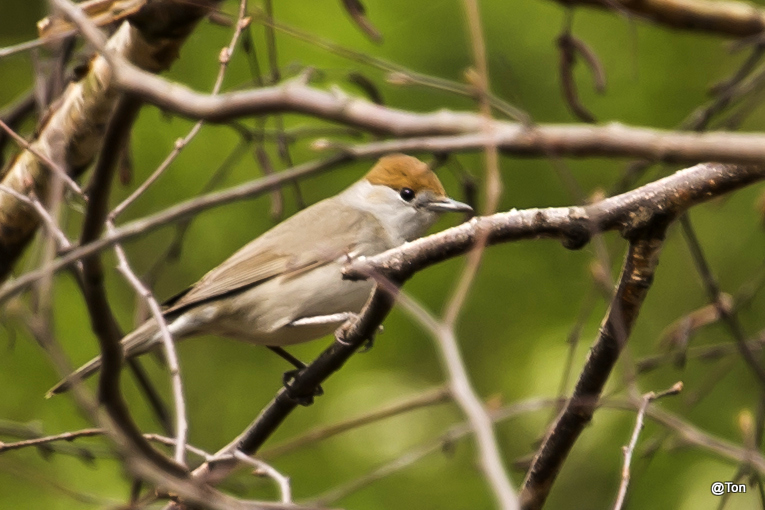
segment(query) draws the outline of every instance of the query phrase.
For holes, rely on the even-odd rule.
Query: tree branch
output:
[[[603,388],[622,350],[626,344],[640,309],[653,279],[667,224],[668,217],[661,214],[657,221],[631,240],[618,287],[597,339],[591,350],[571,398],[566,405],[540,447],[528,472],[521,491],[522,508],[530,510],[542,508],[557,475],[568,454],[584,428],[591,420]]]
[[[556,125],[527,126],[514,122],[493,120],[488,123],[480,114],[444,110],[428,113],[419,113],[381,106],[336,90],[329,92],[309,86],[306,74],[276,86],[212,95],[198,93],[184,86],[143,71],[104,47],[112,68],[117,86],[161,108],[190,118],[219,123],[242,117],[278,113],[297,113],[398,137],[433,137],[371,144],[350,151],[357,155],[373,153],[377,155],[395,151],[419,151],[440,152],[477,150],[493,144],[506,153],[527,156],[563,156],[638,157],[657,161],[694,163],[702,161],[741,163],[759,163],[765,159],[765,135],[723,132],[691,133],[634,127],[613,123],[602,126]]]
[[[516,210],[473,219],[463,224],[409,243],[375,256],[355,261],[345,272],[349,278],[364,278],[368,274],[379,273],[387,278],[405,280],[418,271],[445,260],[467,253],[473,247],[478,232],[487,232],[487,243],[492,244],[528,239],[552,238],[561,240],[565,247],[575,249],[583,247],[594,233],[618,229],[624,237],[630,238],[651,222],[653,214],[660,213],[670,218],[692,206],[728,192],[765,179],[765,167],[728,165],[708,163],[694,166],[626,193],[605,199],[590,206]]]
[[[703,0],[554,0],[567,7],[578,6],[594,7],[609,10],[624,10],[649,19],[659,24],[674,28],[710,32],[721,36],[736,37],[758,36],[765,28],[765,11],[749,3],[730,0],[719,1]]]

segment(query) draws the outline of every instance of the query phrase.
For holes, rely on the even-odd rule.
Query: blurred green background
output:
[[[458,332],[465,361],[479,394],[506,402],[557,395],[566,365],[569,333],[592,291],[593,246],[571,253],[552,241],[531,241],[490,248],[460,317]],[[672,129],[708,97],[709,85],[732,74],[748,53],[730,54],[723,38],[665,28],[604,12],[581,9],[575,15],[574,34],[593,47],[607,72],[608,88],[604,96],[593,92],[591,76],[580,63],[575,72],[582,100],[599,120]],[[379,46],[368,41],[344,12],[340,2],[284,0],[274,6],[279,22],[422,73],[460,81],[472,61],[461,1],[365,1],[369,17],[385,38]],[[367,412],[443,383],[443,374],[431,338],[403,312],[397,310],[389,318],[372,351],[355,357],[324,385],[325,395],[312,407],[295,411],[268,444],[273,445],[308,430]],[[179,345],[190,422],[190,443],[212,452],[226,444],[254,418],[277,390],[286,364],[267,350],[223,339],[199,338]],[[564,22],[564,8],[551,1],[481,3],[493,93],[529,112],[537,123],[574,122],[560,93],[556,39]],[[415,411],[352,431],[272,461],[291,481],[296,500],[305,499],[362,475],[432,440],[462,419],[458,408],[450,404]],[[130,485],[116,460],[91,461],[29,449],[0,455],[0,508],[103,508],[105,500],[126,502]],[[476,467],[472,442],[466,439],[332,504],[355,509],[412,508],[493,508],[492,497]],[[7,312],[0,319],[0,419],[35,423],[51,434],[90,426],[67,395],[44,401],[43,394],[58,378],[47,358],[22,325]],[[644,447],[663,434],[661,427],[649,422],[643,433],[632,473],[629,508],[715,508],[720,501],[709,493],[712,481],[733,479],[737,465],[670,440],[648,460],[640,455]],[[686,403],[730,360],[709,362],[690,360],[682,370],[669,364],[638,379],[640,391],[662,390],[682,379],[685,393],[658,403],[713,434],[741,444],[741,418],[753,415],[763,392],[740,359],[696,406]],[[695,226],[723,290],[732,293],[754,280],[762,269],[765,240],[757,205],[762,188],[755,186],[692,210]],[[577,443],[550,496],[547,508],[611,508],[619,485],[622,453],[634,423],[634,413],[601,409]],[[678,228],[671,228],[654,285],[639,318],[627,352],[611,378],[606,394],[624,397],[624,378],[633,371],[631,361],[661,351],[658,340],[666,326],[706,303],[706,295]],[[179,263],[166,265],[154,289],[161,300],[175,294],[277,221],[269,213],[271,200],[266,196],[203,212],[190,226]],[[310,66],[322,71],[322,84],[337,84],[352,94],[361,92],[346,79],[350,72],[361,72],[376,84],[388,105],[422,112],[442,108],[475,110],[474,101],[421,87],[386,85],[384,72],[277,31],[280,66]],[[146,215],[196,195],[240,140],[235,130],[225,126],[206,126],[162,178],[126,212],[123,221]],[[501,209],[568,205],[576,202],[549,160],[501,157],[504,186]],[[114,205],[155,169],[193,124],[146,106],[132,134],[133,182],[115,186]],[[182,49],[181,58],[165,76],[201,91],[210,91],[218,68],[218,53],[230,41],[230,29],[203,22]],[[83,302],[71,278],[62,273],[55,281],[55,335],[77,366],[98,352]],[[553,412],[549,409],[512,419],[496,426],[507,465],[533,452]],[[404,288],[437,314],[441,310],[465,261],[453,260],[416,275]],[[0,48],[35,38],[35,22],[46,14],[45,3],[4,0],[0,12]],[[611,189],[623,174],[627,160],[565,160],[585,194]],[[0,59],[0,104],[7,104],[31,88],[35,59],[25,53]],[[300,183],[306,202],[313,203],[339,191],[362,175],[371,163],[358,162]],[[147,272],[174,236],[174,227],[166,227],[125,246],[137,272]],[[133,326],[137,301],[107,253],[108,288],[114,308],[125,330]],[[580,369],[608,303],[598,294],[574,357],[572,381]],[[225,486],[240,496],[274,498],[277,492],[269,482],[244,474]],[[237,48],[223,90],[250,86],[252,79],[244,52]],[[124,387],[137,420],[147,431],[159,429],[129,376]],[[262,175],[250,151],[217,187],[227,187]],[[740,314],[746,332],[752,336],[763,328],[763,296],[760,292]],[[733,341],[725,327],[716,324],[693,335],[692,346]],[[456,160],[482,184],[484,169],[481,154],[456,154]],[[613,251],[612,276],[616,278],[626,244],[615,233],[604,236]],[[757,492],[751,486],[747,494],[732,496],[727,508],[759,508]],[[255,22],[251,29],[260,66],[267,71],[263,27]],[[309,360],[331,341],[326,339],[292,349],[297,356]],[[296,163],[316,158],[308,138],[292,146]],[[168,395],[168,381],[159,363],[144,360],[163,394]],[[460,198],[459,182],[447,167],[439,172],[449,193]],[[70,210],[66,217],[69,234],[77,239],[82,211]],[[743,129],[762,130],[765,117],[756,109]],[[287,116],[288,127],[322,125],[317,120]],[[294,192],[285,188],[286,215],[297,210]],[[655,166],[641,182],[652,180],[674,170]],[[107,451],[106,442],[81,441],[100,451]],[[17,275],[36,260],[30,256],[17,266]],[[238,5],[228,0],[221,8],[232,14]],[[438,229],[455,224],[455,218],[446,218]],[[524,472],[512,470],[517,485]]]

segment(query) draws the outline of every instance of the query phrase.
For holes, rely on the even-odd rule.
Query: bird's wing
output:
[[[223,296],[243,291],[278,276],[292,276],[337,260],[344,256],[368,255],[370,242],[378,245],[371,252],[382,251],[388,247],[387,238],[382,227],[371,214],[347,211],[323,201],[296,214],[249,243],[208,273],[164,311],[166,315],[176,314],[195,306]],[[312,245],[307,245],[305,239],[322,220],[323,237]],[[358,239],[358,224],[362,221],[373,227],[366,239]],[[286,229],[296,234],[285,238],[279,233]]]

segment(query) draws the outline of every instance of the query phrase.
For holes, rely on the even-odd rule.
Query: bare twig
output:
[[[333,42],[269,18],[271,16],[264,16],[256,19],[258,22],[341,57],[387,72],[387,81],[394,85],[418,85],[462,96],[476,97],[475,88],[466,84],[416,72],[404,66],[351,49],[344,47]],[[532,124],[530,115],[496,96],[489,94],[489,99],[493,108],[507,117],[520,122],[527,126]]]
[[[204,124],[201,120],[196,123],[185,137],[176,141],[174,149],[151,175],[132,193],[117,206],[113,210],[109,215],[109,219],[113,221],[118,216],[156,181],[198,133]],[[249,18],[245,18],[247,0],[241,0],[238,17],[230,44],[222,49],[219,58],[220,67],[212,90],[211,95],[217,95],[221,89],[227,68],[236,45],[242,32],[250,23]]]
[[[176,424],[175,451],[174,460],[180,464],[185,464],[185,456],[188,427],[184,394],[178,359],[173,339],[159,304],[153,294],[140,280],[131,269],[126,254],[120,244],[114,244],[115,252],[119,261],[118,268],[138,294],[146,301],[159,328],[172,385],[175,407]],[[113,231],[113,224],[107,220],[107,232]]]
[[[0,184],[0,192],[8,193],[20,201],[32,207],[38,215],[49,234],[55,238],[59,246],[62,251],[71,247],[71,243],[44,206],[36,197],[23,194],[9,187]]]
[[[185,475],[185,469],[156,450],[145,440],[133,419],[121,393],[119,385],[123,354],[120,340],[123,335],[110,307],[103,282],[103,265],[98,254],[82,258],[83,272],[83,293],[93,329],[98,339],[102,358],[102,368],[99,381],[99,395],[101,401],[116,424],[130,441],[132,447],[169,472],[179,476]],[[104,146],[93,174],[91,185],[92,194],[84,220],[80,244],[86,244],[97,239],[102,231],[107,212],[111,186],[119,152],[116,148],[121,146],[138,114],[140,101],[130,95],[120,99],[107,129]],[[69,0],[59,0],[65,3]]]
[[[761,386],[765,389],[765,369],[755,357],[747,345],[743,328],[736,314],[729,308],[724,306],[724,301],[721,296],[721,292],[717,281],[712,273],[691,223],[687,213],[680,218],[681,225],[695,264],[705,286],[710,301],[716,308],[718,313],[725,323],[733,336],[744,360],[758,380]]]
[[[360,0],[342,0],[344,7],[355,23],[371,40],[377,43],[381,43],[383,38],[381,34],[373,25],[366,15],[365,8]]]
[[[69,442],[82,437],[89,437],[100,436],[105,433],[103,429],[99,428],[93,428],[70,432],[66,432],[61,434],[36,438],[10,443],[6,443],[0,442],[0,453],[28,447],[35,447],[48,444],[52,442],[65,441]]]
[[[502,460],[500,448],[488,413],[471,384],[459,350],[452,326],[439,323],[423,308],[413,300],[400,293],[397,301],[419,321],[422,325],[428,329],[437,341],[442,362],[448,374],[449,386],[454,399],[468,419],[469,426],[475,435],[479,453],[478,458],[480,466],[494,492],[494,496],[501,508],[519,508],[517,496],[510,483],[510,479]]]
[[[436,440],[418,448],[414,449],[383,465],[367,473],[308,499],[308,503],[322,507],[330,505],[357,491],[406,468],[430,454],[438,451],[443,448],[445,443],[451,442],[458,438],[448,432]],[[469,427],[463,425],[460,431],[462,435],[458,437],[463,437],[469,433]]]
[[[689,342],[689,338],[693,333],[702,328],[711,324],[718,322],[721,318],[717,305],[713,303],[699,308],[683,316],[676,320],[662,331],[658,343],[662,347],[668,350],[675,351],[685,351]],[[739,306],[731,295],[726,293],[721,293],[719,297],[719,305],[730,311]]]
[[[11,130],[16,130],[18,125],[26,118],[35,111],[36,101],[34,91],[27,93],[11,105],[5,108],[0,114],[0,118]],[[0,133],[0,170],[4,165],[4,158],[3,154],[6,144],[11,137],[4,131]]]
[[[291,503],[292,499],[290,482],[289,478],[283,475],[267,463],[249,456],[238,450],[233,452],[234,457],[238,460],[249,465],[253,466],[258,474],[264,474],[275,481],[279,487],[281,495],[281,503]]]
[[[426,456],[443,449],[446,445],[456,442],[469,435],[473,431],[469,423],[461,423],[451,427],[437,439],[408,452],[370,472],[353,479],[310,499],[310,503],[318,505],[328,505],[379,480],[405,469]],[[497,422],[506,420],[524,414],[547,408],[554,404],[555,399],[541,399],[535,398],[506,405],[491,414],[492,421]]]
[[[571,26],[573,22],[573,10],[569,8],[566,12],[563,31],[556,41],[560,53],[559,70],[563,95],[570,110],[576,117],[584,122],[592,123],[596,121],[595,117],[580,101],[577,87],[573,72],[576,61],[577,54],[580,53],[586,56],[585,60],[589,63],[591,68],[601,70],[601,66],[592,64],[597,61],[593,51],[571,33]],[[596,83],[603,74],[596,71]]]
[[[643,395],[641,403],[638,409],[635,426],[632,433],[631,438],[627,446],[623,448],[624,462],[622,472],[622,479],[614,506],[614,510],[621,510],[625,499],[630,478],[630,467],[632,456],[636,446],[639,435],[643,427],[643,421],[650,403],[660,398],[671,395],[675,395],[682,391],[683,386],[682,382],[678,382],[671,388],[660,393],[649,392]]]
[[[687,350],[684,354],[684,359],[698,359],[704,361],[708,361],[717,360],[736,353],[741,353],[738,345],[734,342],[726,342],[705,346],[693,347]],[[636,365],[637,372],[647,372],[655,369],[662,365],[676,360],[676,354],[671,352],[670,353],[647,356],[637,360]],[[761,332],[758,336],[747,341],[748,348],[753,352],[761,352],[765,344],[765,333]]]
[[[447,387],[438,387],[409,399],[390,405],[332,425],[314,430],[297,438],[264,450],[259,453],[259,458],[268,459],[278,457],[289,453],[305,446],[334,436],[386,418],[424,407],[448,402],[451,398],[451,393]]]

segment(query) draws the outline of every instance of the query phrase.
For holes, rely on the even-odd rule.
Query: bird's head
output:
[[[401,154],[393,154],[381,158],[363,179],[344,192],[353,205],[372,213],[380,222],[391,237],[399,241],[410,241],[423,235],[436,221],[443,212],[469,212],[473,209],[468,205],[449,198],[435,173],[423,162],[413,157]]]

